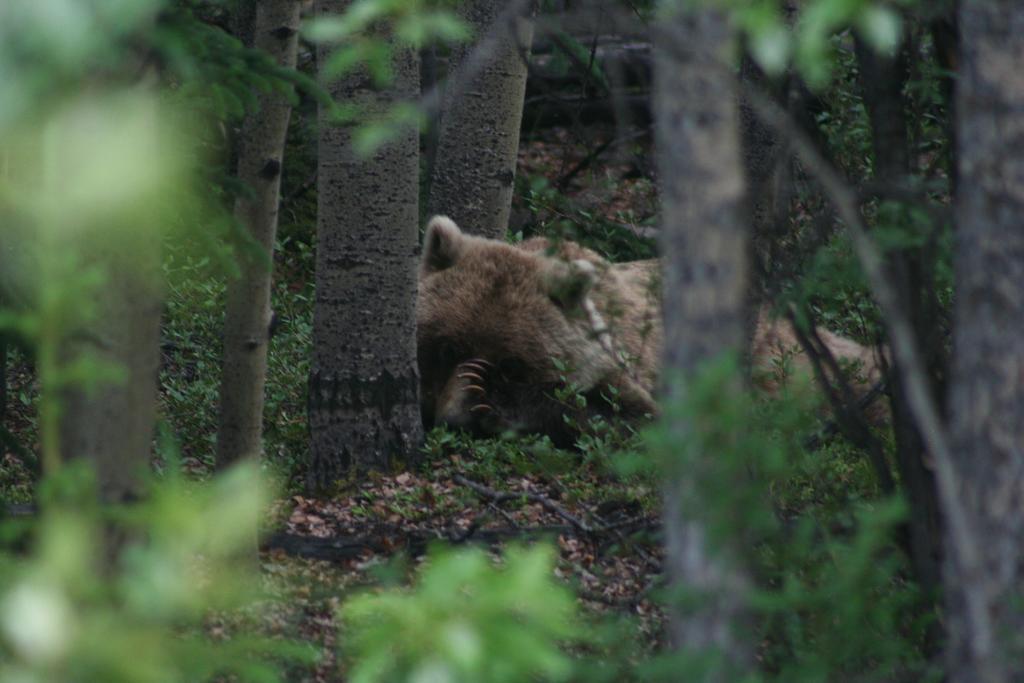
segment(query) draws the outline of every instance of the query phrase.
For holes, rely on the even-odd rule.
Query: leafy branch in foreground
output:
[[[346,644],[352,660],[349,676],[353,683],[400,680],[498,683],[528,680],[540,675],[544,680],[566,680],[573,670],[573,662],[559,645],[582,641],[586,636],[578,618],[572,593],[554,581],[552,552],[539,546],[529,549],[512,549],[505,553],[502,568],[493,568],[487,554],[479,550],[435,554],[428,560],[415,591],[394,590],[351,598],[340,611],[346,623]]]
[[[234,611],[250,605],[258,594],[255,562],[239,562],[239,557],[251,552],[249,526],[268,498],[255,465],[236,468],[205,485],[194,485],[173,474],[151,485],[143,502],[118,507],[97,505],[93,474],[81,461],[42,482],[43,515],[35,528],[30,551],[24,556],[0,555],[0,640],[5,655],[0,656],[0,681],[60,681],[145,683],[206,680],[216,675],[233,674],[246,681],[279,681],[284,661],[312,661],[313,650],[308,646],[241,631],[215,639],[204,630],[205,619],[214,611]],[[105,557],[103,549],[111,538],[121,539],[112,557]],[[1,530],[7,538],[17,531],[10,522]]]

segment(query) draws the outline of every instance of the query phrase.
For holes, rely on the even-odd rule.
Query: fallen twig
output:
[[[507,500],[527,500],[540,504],[547,510],[563,518],[579,530],[587,534],[592,534],[605,528],[595,528],[583,520],[574,515],[558,504],[543,495],[527,492],[501,492],[468,479],[461,475],[454,475],[453,481],[470,489],[493,502],[497,503]]]
[[[260,549],[267,552],[280,551],[290,556],[337,562],[362,558],[367,552],[383,555],[389,555],[401,548],[414,557],[422,555],[429,546],[435,543],[457,545],[474,543],[492,546],[515,539],[534,540],[576,533],[577,529],[569,525],[548,525],[532,527],[505,527],[484,529],[472,524],[466,531],[456,534],[446,534],[439,531],[419,531],[397,535],[393,537],[345,536],[319,537],[283,532],[273,533],[261,540]]]

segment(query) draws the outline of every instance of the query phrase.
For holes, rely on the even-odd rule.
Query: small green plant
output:
[[[453,683],[498,683],[531,680],[566,680],[573,671],[573,660],[562,647],[586,640],[586,631],[580,624],[571,592],[553,579],[553,554],[548,548],[537,546],[530,549],[513,548],[506,552],[500,567],[495,568],[484,551],[474,550],[433,554],[427,561],[414,590],[393,589],[352,598],[340,609],[345,625],[344,636],[350,661],[349,680],[355,683],[374,683],[380,681],[447,681]]]
[[[624,453],[637,453],[643,445],[637,426],[620,418],[621,408],[617,389],[612,386],[605,386],[600,391],[600,399],[607,407],[608,415],[592,414],[585,418],[581,417],[588,404],[588,400],[579,386],[569,379],[569,369],[564,362],[558,359],[551,359],[560,377],[560,386],[554,390],[553,398],[565,408],[563,419],[567,427],[578,435],[574,446],[582,454],[584,462],[593,464],[610,472],[614,470],[613,465],[614,459]]]
[[[42,515],[34,527],[28,554],[0,554],[0,681],[72,681],[106,683],[191,682],[231,673],[244,681],[277,681],[284,661],[311,661],[312,648],[241,631],[217,638],[206,632],[204,621],[213,611],[229,612],[250,604],[259,595],[255,561],[238,561],[254,552],[255,520],[267,501],[267,490],[253,464],[237,468],[206,484],[188,483],[170,468],[162,481],[152,480],[141,503],[112,507],[98,505],[93,473],[83,463],[67,467],[41,484]],[[2,535],[22,537],[24,531],[7,524]]]

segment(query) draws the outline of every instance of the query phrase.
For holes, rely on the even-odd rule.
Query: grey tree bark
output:
[[[654,105],[663,212],[662,239],[665,326],[664,375],[677,381],[665,388],[669,401],[685,396],[693,376],[706,362],[729,350],[742,351],[745,334],[744,316],[748,292],[749,217],[744,213],[745,189],[741,163],[738,104],[733,71],[729,64],[730,30],[725,16],[715,9],[664,11],[656,48]],[[736,635],[735,627],[743,621],[748,578],[727,541],[713,542],[708,538],[709,519],[703,518],[693,471],[669,471],[665,491],[666,569],[673,585],[700,593],[701,602],[691,609],[673,608],[671,630],[674,645],[684,652],[722,656],[702,680],[713,681],[738,680],[738,674],[751,665],[751,646]],[[715,468],[715,452],[698,454],[696,468]],[[669,425],[682,439],[697,426],[691,423]],[[743,381],[737,376],[734,387],[739,391]],[[664,10],[680,4],[663,2]]]
[[[966,575],[961,566],[947,563],[945,574],[950,626],[949,673],[951,681],[1024,681],[1024,595],[1024,322],[1024,187],[1021,172],[1024,148],[1024,6],[1014,0],[966,0],[960,4],[961,64],[957,87],[957,145],[959,186],[956,201],[957,231],[955,257],[956,290],[954,348],[950,402],[953,443],[963,502],[979,542],[978,576]],[[978,632],[965,612],[969,592],[980,593],[992,622],[991,633]]]
[[[155,421],[162,295],[159,242],[150,230],[141,230],[134,226],[85,231],[69,248],[77,250],[83,263],[99,267],[106,275],[104,295],[95,302],[96,310],[93,322],[63,345],[62,352],[69,359],[85,354],[122,369],[125,378],[119,382],[105,382],[96,387],[70,389],[61,393],[60,450],[64,458],[85,458],[94,464],[101,500],[118,503],[138,496],[142,474],[148,466]]]
[[[241,276],[228,282],[227,291],[217,450],[217,467],[222,468],[243,457],[258,456],[261,450],[264,397],[271,312],[272,257],[277,226],[282,162],[291,106],[279,91],[260,95],[259,109],[246,117],[239,140],[238,179],[253,191],[251,196],[238,198],[235,207],[235,215],[269,259],[258,259],[243,250],[240,260]],[[301,0],[262,0],[256,7],[253,28],[254,46],[268,53],[281,67],[295,67]]]
[[[480,41],[452,48],[449,82],[445,91],[440,118],[437,154],[434,160],[428,200],[428,215],[448,214],[465,232],[498,239],[504,238],[509,221],[527,76],[527,60],[533,32],[532,22],[526,11],[509,13],[503,0],[466,0],[458,12],[473,28]],[[481,47],[489,50],[481,67],[470,69],[469,79],[464,72],[471,52]],[[533,3],[518,3],[524,7]]]
[[[321,109],[318,173],[318,231],[312,365],[309,386],[308,414],[311,433],[311,459],[308,484],[313,489],[328,487],[351,467],[359,470],[384,468],[392,457],[412,459],[422,439],[415,337],[415,312],[418,230],[418,131],[409,128],[365,159],[353,149],[353,128],[330,125]],[[385,90],[374,89],[366,73],[357,71],[328,86],[334,98],[357,106],[369,115],[379,114],[398,101],[418,96],[419,70],[417,53],[403,49],[394,55],[394,82]],[[351,2],[345,0],[318,0],[317,15],[341,13]]]

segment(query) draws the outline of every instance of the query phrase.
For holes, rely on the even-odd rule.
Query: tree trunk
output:
[[[6,336],[0,335],[0,428],[2,428],[6,422],[7,402],[7,392],[8,384],[7,380],[8,368],[8,344]],[[0,309],[3,306],[2,299],[0,299]]]
[[[752,230],[750,243],[752,283],[749,289],[745,319],[745,337],[748,347],[754,338],[762,305],[772,300],[773,276],[777,250],[781,249],[789,223],[789,209],[791,185],[789,174],[789,152],[772,129],[758,118],[752,107],[741,98],[739,111],[740,117],[742,164],[744,171]],[[787,82],[775,87],[748,54],[741,57],[739,77],[746,87],[770,92],[774,99],[782,100],[788,88]]]
[[[360,470],[387,467],[390,457],[414,458],[422,438],[415,338],[415,311],[418,229],[418,132],[410,127],[366,158],[358,157],[352,145],[353,128],[330,126],[321,109],[318,172],[319,207],[312,365],[310,378],[308,414],[311,433],[311,458],[308,485],[315,489],[328,487],[352,466]],[[367,74],[357,71],[328,86],[332,96],[372,116],[383,112],[399,100],[418,96],[419,70],[417,53],[404,49],[395,53],[393,84],[386,90],[369,89]],[[319,0],[317,15],[340,14],[350,3],[343,0]],[[327,55],[320,54],[320,64],[326,63]]]
[[[948,658],[950,681],[1024,681],[1024,609],[1021,602],[1024,574],[1024,290],[1024,190],[1021,183],[1021,167],[1024,156],[1024,82],[1024,5],[1014,0],[974,0],[960,3],[961,67],[957,89],[957,144],[959,187],[955,205],[958,225],[955,268],[956,286],[954,354],[950,401],[953,437],[963,501],[971,515],[979,549],[981,570],[977,576],[964,575],[962,568],[947,562],[946,582],[951,640]],[[965,595],[979,590],[993,623],[991,634],[978,632],[965,612]]]
[[[909,549],[916,578],[927,592],[934,592],[939,588],[941,535],[934,475],[926,465],[925,447],[912,413],[900,372],[893,369],[888,378],[892,399],[892,419],[897,461],[904,490],[910,505],[909,534]],[[856,53],[864,101],[871,125],[875,183],[880,186],[898,186],[907,184],[910,171],[910,146],[903,92],[907,71],[905,54],[900,52],[893,56],[880,55],[858,38],[856,42]],[[930,387],[935,395],[941,393],[936,387],[936,378],[944,373],[942,334],[936,324],[935,282],[929,282],[926,273],[935,271],[925,263],[927,256],[919,246],[890,253],[888,265],[891,277],[897,284],[902,306],[912,322],[917,343],[924,353]]]
[[[261,94],[258,109],[246,117],[239,142],[238,177],[252,192],[251,196],[238,198],[234,213],[269,259],[260,259],[243,249],[240,258],[241,276],[228,282],[227,291],[216,466],[223,468],[243,457],[258,456],[261,450],[264,397],[271,312],[270,301],[273,250],[277,226],[282,162],[291,106],[280,92]],[[257,5],[254,27],[254,45],[274,58],[283,68],[295,67],[301,3],[297,0],[263,0]]]
[[[724,352],[742,350],[748,283],[749,218],[743,214],[744,192],[739,133],[739,115],[733,70],[729,64],[730,34],[727,18],[717,10],[666,12],[661,25],[655,69],[655,113],[663,208],[662,247],[665,324],[664,375],[679,382],[665,388],[670,404],[685,396],[697,371]],[[673,607],[671,633],[675,646],[688,654],[720,655],[702,681],[736,680],[751,664],[751,645],[736,637],[734,629],[743,618],[748,577],[736,563],[737,554],[726,539],[712,544],[708,537],[709,520],[701,515],[700,491],[690,469],[669,471],[665,491],[666,568],[675,587],[700,592],[701,602],[690,610]],[[716,466],[716,453],[697,453],[695,468],[713,471]],[[686,440],[697,425],[690,421],[667,427]],[[733,386],[738,392],[743,382],[737,375]]]
[[[505,11],[507,3],[498,0],[467,0],[458,11],[482,39],[476,43],[453,48],[449,80],[442,107],[437,155],[433,165],[427,213],[448,215],[467,232],[497,239],[503,238],[508,226],[514,182],[527,75],[527,61],[533,32],[532,21],[527,17]],[[484,65],[466,78],[467,58],[473,49],[489,49]]]
[[[61,393],[60,436],[61,452],[64,458],[86,458],[94,465],[101,499],[112,503],[130,500],[138,496],[141,477],[148,466],[155,420],[162,297],[159,241],[150,230],[119,228],[105,232],[87,231],[67,247],[76,250],[85,265],[100,267],[106,275],[103,296],[97,300],[94,321],[63,345],[62,352],[68,360],[84,354],[121,369],[124,374],[123,381],[104,382],[95,387],[70,389]]]

